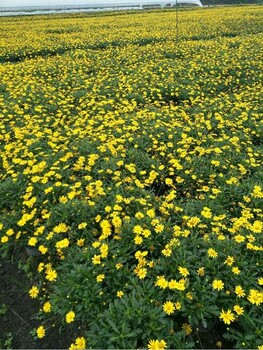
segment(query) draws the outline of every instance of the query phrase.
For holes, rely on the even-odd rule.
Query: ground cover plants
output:
[[[1,19],[0,78],[0,141],[0,209],[0,249],[3,261],[13,260],[28,276],[30,283],[26,290],[27,298],[37,304],[36,325],[31,333],[41,347],[49,337],[54,327],[59,327],[61,337],[70,337],[66,344],[70,349],[99,348],[202,348],[207,347],[263,348],[262,287],[263,176],[262,163],[263,121],[262,116],[262,6],[246,6],[179,10],[179,41],[175,41],[175,11],[144,11],[117,14],[17,17]],[[25,258],[26,247],[31,255]]]

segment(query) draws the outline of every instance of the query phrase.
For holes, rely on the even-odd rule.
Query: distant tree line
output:
[[[202,4],[205,5],[223,5],[240,4],[263,4],[263,0],[201,0]]]

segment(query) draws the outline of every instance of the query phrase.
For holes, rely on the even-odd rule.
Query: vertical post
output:
[[[176,42],[178,42],[179,31],[178,18],[178,0],[176,0]]]

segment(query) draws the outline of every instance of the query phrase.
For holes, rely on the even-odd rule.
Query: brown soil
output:
[[[39,306],[37,300],[31,299],[28,295],[28,291],[32,285],[31,281],[27,278],[26,273],[18,269],[15,263],[10,262],[0,256],[0,349],[6,348],[21,349],[61,349],[68,348],[70,342],[68,337],[62,337],[59,333],[59,329],[55,328],[48,332],[48,336],[40,340],[34,339],[34,337],[31,333],[33,329],[39,326],[39,322],[36,318]],[[9,343],[5,341],[9,339]]]

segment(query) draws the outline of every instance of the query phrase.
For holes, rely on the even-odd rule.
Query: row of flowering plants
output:
[[[262,270],[263,196],[262,145],[263,135],[262,102],[262,7],[238,7],[180,11],[179,41],[175,41],[174,11],[156,11],[90,16],[86,15],[3,18],[0,29],[7,34],[1,41],[0,56],[1,93],[0,214],[0,251],[7,259],[12,254],[19,260],[26,250],[32,254],[27,261],[32,282],[28,295],[39,302],[38,325],[33,334],[43,343],[54,326],[60,326],[61,333],[73,335],[69,349],[102,348],[147,348],[151,349],[216,347],[263,348],[262,289],[263,281]],[[213,333],[211,344],[202,344],[202,332]]]

